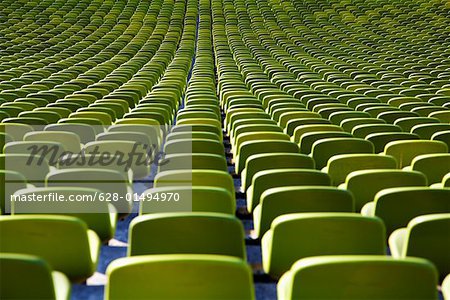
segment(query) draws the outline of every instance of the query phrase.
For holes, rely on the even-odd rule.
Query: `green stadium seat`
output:
[[[108,278],[105,288],[105,299],[109,300],[118,299],[136,299],[144,297],[148,299],[174,298],[208,299],[220,298],[239,299],[255,299],[251,269],[244,261],[238,258],[219,255],[178,255],[146,255],[117,259],[109,265],[106,273]],[[174,286],[179,286],[175,289],[171,287]]]
[[[376,194],[374,201],[366,204],[361,211],[362,214],[368,216],[377,216],[384,220],[386,227],[386,231],[389,236],[394,230],[402,227],[406,227],[410,220],[421,215],[441,213],[450,213],[450,190],[446,189],[432,189],[425,187],[398,187],[384,189]]]
[[[247,200],[247,210],[251,213],[260,202],[261,195],[270,188],[292,186],[303,186],[308,185],[327,186],[331,184],[331,179],[327,174],[316,170],[288,168],[289,169],[276,169],[260,171],[254,175],[250,187],[246,190]]]
[[[332,185],[337,186],[345,182],[346,179],[349,174],[355,171],[362,170],[385,169],[396,169],[397,165],[396,161],[393,157],[387,156],[383,156],[375,154],[343,154],[332,156],[328,161],[327,166],[321,170],[326,173],[331,177],[332,181]]]
[[[130,244],[128,251],[128,256],[154,254],[213,254],[239,257],[245,260],[244,233],[242,225],[238,219],[228,214],[221,214],[205,212],[186,213],[180,212],[172,213],[155,213],[141,216],[134,219],[130,225]],[[147,238],[152,235],[151,239]]]
[[[53,271],[47,262],[36,256],[20,254],[2,253],[0,260],[0,272],[3,274],[8,274],[8,276],[2,276],[0,281],[2,288],[0,295],[2,299],[45,299],[68,300],[70,297],[71,288],[70,283],[65,275],[57,271]]]
[[[85,280],[93,274],[96,268],[100,247],[100,241],[97,235],[92,231],[88,229],[86,224],[78,218],[66,216],[22,215],[24,216],[0,216],[0,241],[0,252],[18,253],[34,255],[41,257],[47,261],[52,269],[64,273],[71,281],[78,282]]]
[[[290,269],[292,265],[299,259],[313,256],[328,255],[385,255],[385,229],[381,219],[374,217],[366,217],[351,213],[330,213],[305,213],[289,214],[278,217],[272,222],[270,230],[266,232],[262,238],[262,258],[264,271],[273,277],[278,278]]]
[[[393,141],[388,143],[385,147],[383,154],[393,156],[397,161],[399,169],[409,165],[410,165],[415,157],[421,155],[425,154],[442,153],[448,153],[448,148],[446,144],[442,142],[438,141],[422,141],[406,140],[404,141]]]
[[[354,212],[354,201],[351,193],[347,191],[337,189],[333,187],[317,186],[288,186],[286,187],[277,187],[268,189],[262,193],[260,202],[255,208],[253,212],[254,228],[254,234],[257,238],[263,236],[270,228],[272,221],[279,216],[292,213],[313,212]]]
[[[403,259],[407,257],[421,257],[430,260],[437,268],[440,274],[441,280],[450,272],[450,251],[449,247],[450,243],[450,237],[448,234],[448,229],[450,225],[450,214],[433,214],[416,217],[409,222],[406,228],[401,228],[394,231],[389,238],[389,244],[392,255],[395,258]]]
[[[375,255],[346,255],[344,256],[326,256],[305,258],[298,261],[282,276],[277,286],[278,299],[282,300],[295,299],[334,299],[338,300],[359,299],[415,299],[438,299],[436,286],[437,282],[436,268],[428,260],[408,257],[401,260]],[[361,280],[361,275],[356,276],[356,274],[364,274],[364,280]],[[323,288],[325,283],[327,288]]]

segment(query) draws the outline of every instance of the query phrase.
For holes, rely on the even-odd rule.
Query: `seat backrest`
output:
[[[85,154],[99,155],[113,160],[117,159],[119,164],[123,167],[124,171],[133,170],[133,178],[144,178],[150,174],[150,166],[153,162],[154,157],[151,156],[155,154],[155,149],[152,147],[149,148],[135,142],[123,140],[115,141],[107,140],[109,141],[96,141],[87,143],[84,147]]]
[[[382,190],[387,188],[396,187],[419,186],[427,186],[427,178],[420,172],[397,170],[391,170],[360,170],[351,172],[346,178],[345,183],[344,183],[338,187],[351,191],[355,199],[355,211],[360,211],[365,204],[372,201],[377,193]]]
[[[442,214],[435,214],[420,216],[413,219],[409,222],[407,229],[409,233],[407,242],[403,256],[420,257],[430,260],[437,268],[441,277],[442,278],[450,273],[450,238],[449,232],[450,224],[450,213],[444,213]]]
[[[242,186],[244,190],[248,188],[251,184],[254,176],[257,172],[270,169],[296,168],[307,169],[314,169],[314,162],[311,157],[302,154],[294,153],[265,153],[261,154],[257,154],[250,156],[247,160],[246,165],[244,171],[241,176],[242,182]]]
[[[9,274],[6,276],[0,276],[0,284],[2,288],[0,292],[0,297],[3,299],[56,299],[55,288],[53,282],[51,267],[42,259],[38,257],[30,255],[6,253],[2,253],[0,257],[0,270],[2,274]]]
[[[109,265],[106,273],[108,277],[105,289],[105,300],[146,298],[151,299],[161,299],[165,298],[178,299],[236,299],[251,300],[255,298],[251,269],[242,259],[220,255],[192,255],[153,255],[139,256],[117,259]]]
[[[385,299],[397,299],[401,300],[418,299],[438,299],[436,286],[437,278],[435,267],[428,260],[410,257],[400,260],[389,257],[360,255],[356,256],[327,256],[304,258],[295,263],[291,268],[280,280],[278,284],[278,299],[325,299],[348,300],[366,299],[370,300]],[[364,280],[354,274],[364,274]],[[327,288],[321,288],[325,281]],[[417,278],[420,278],[420,284],[417,284]]]
[[[158,167],[158,172],[173,170],[188,169],[209,169],[214,170],[227,171],[227,163],[225,157],[220,155],[215,154],[203,153],[182,153],[180,154],[173,154],[165,155],[163,159],[160,163]]]
[[[5,170],[17,172],[23,175],[28,183],[32,184],[36,186],[43,186],[45,182],[45,177],[50,170],[50,167],[47,160],[45,158],[41,159],[36,158],[31,160],[30,155],[26,154],[0,154],[0,166],[5,167]]]
[[[441,154],[426,154],[417,156],[412,160],[411,165],[412,170],[421,172],[426,175],[428,181],[428,185],[436,183],[441,182],[443,177],[450,171],[450,153],[443,153]]]
[[[279,216],[272,222],[270,230],[263,236],[262,242],[263,267],[265,272],[273,276],[278,277],[288,270],[298,259],[312,256],[329,255],[385,255],[385,229],[381,219],[374,217],[366,217],[352,213],[299,213]]]
[[[326,138],[315,142],[313,145],[311,155],[315,161],[317,169],[321,169],[326,166],[327,162],[332,156],[340,154],[351,154],[370,153],[374,153],[374,147],[372,143],[366,140],[357,138]]]
[[[331,179],[327,174],[316,170],[304,169],[297,169],[293,168],[291,169],[276,169],[261,171],[255,174],[250,187],[247,191],[247,208],[250,212],[259,204],[262,193],[270,188],[288,186],[306,186],[310,185],[327,186],[331,184]]]
[[[145,191],[141,196],[142,200],[140,204],[140,214],[144,214],[160,212],[215,212],[235,215],[236,204],[230,191],[224,188],[205,186],[168,186],[166,187],[153,188]],[[173,197],[173,201],[152,201],[153,198],[158,199],[164,197],[169,199]]]
[[[298,145],[289,141],[273,140],[262,140],[258,141],[254,141],[244,142],[241,146],[238,157],[236,157],[236,173],[240,174],[245,167],[247,159],[252,155],[266,153],[299,153]]]
[[[75,133],[63,131],[37,131],[28,133],[24,137],[24,141],[41,141],[58,142],[62,144],[65,150],[74,153],[78,153],[81,151],[80,140],[79,136]]]
[[[354,212],[354,201],[351,192],[332,187],[320,186],[288,186],[286,187],[277,187],[268,189],[262,193],[260,203],[254,210],[254,221],[255,233],[259,238],[267,231],[268,231],[273,220],[277,217],[285,214],[305,212]]]
[[[374,147],[375,153],[380,153],[384,151],[386,145],[391,142],[393,141],[412,140],[419,140],[420,138],[418,135],[410,133],[398,132],[384,132],[380,133],[372,133],[365,137],[365,139],[373,143]]]
[[[212,170],[178,170],[174,171],[166,171],[158,173],[155,177],[154,182],[154,187],[183,186],[209,186],[223,188],[229,191],[232,195],[234,200],[235,197],[234,184],[233,180],[231,176],[228,172]]]
[[[418,141],[412,141],[408,140],[406,141],[396,141],[390,142],[385,146],[384,153],[386,155],[391,155],[397,160],[399,169],[411,164],[412,161],[416,156],[424,154],[441,153],[448,153],[448,148],[446,144],[442,142],[438,141],[426,141],[422,140]]]
[[[64,273],[72,280],[76,281],[86,279],[94,273],[96,267],[91,263],[98,258],[91,255],[97,254],[101,243],[95,233],[88,231],[86,224],[78,218],[66,216],[22,215],[24,216],[8,216],[0,217],[0,252],[7,252],[29,254],[39,256],[46,260],[53,269]],[[95,245],[89,243],[96,240]]]
[[[245,259],[244,230],[240,221],[234,216],[227,214],[221,214],[205,212],[177,212],[173,213],[156,213],[138,217],[132,220],[130,226],[130,238],[128,252],[129,256],[137,255],[158,254],[214,254],[231,256],[235,256]],[[151,239],[147,238],[152,235]]]
[[[332,181],[332,185],[338,186],[340,184],[344,182],[348,174],[355,171],[359,170],[382,169],[396,169],[397,165],[396,161],[393,157],[389,156],[373,154],[342,154],[333,156],[329,159],[326,167],[321,170],[325,172],[331,177]]]
[[[401,227],[406,227],[410,220],[421,215],[439,213],[450,213],[450,189],[433,189],[425,187],[400,187],[385,189],[377,193],[375,197],[375,215],[383,219],[386,226],[386,231],[388,235],[394,230]]]

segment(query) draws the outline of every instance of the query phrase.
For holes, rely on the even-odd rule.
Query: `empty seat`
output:
[[[254,228],[254,232],[255,236],[260,237],[267,231],[268,231],[273,220],[277,217],[285,214],[305,212],[354,212],[354,201],[351,193],[347,191],[337,189],[333,187],[317,186],[288,186],[282,187],[270,188],[262,193],[260,202],[255,208],[253,212]]]
[[[205,186],[169,186],[165,187],[153,188],[145,191],[140,197],[140,214],[156,213],[161,212],[213,212],[229,214],[235,214],[236,204],[234,198],[229,190],[224,188]],[[152,201],[153,198],[158,199],[163,199],[163,197],[168,199],[172,198],[172,201]]]
[[[240,149],[239,154],[235,159],[236,163],[235,165],[236,173],[240,174],[245,167],[248,158],[253,155],[257,154],[268,153],[299,153],[298,145],[294,143],[288,141],[274,140],[263,140],[259,141],[251,141],[243,143]]]
[[[416,217],[409,222],[406,228],[399,228],[392,233],[389,239],[389,245],[393,257],[403,259],[407,257],[421,257],[430,260],[437,268],[439,272],[441,280],[450,272],[450,237],[449,233],[450,223],[450,213],[445,214],[433,214]]]
[[[435,267],[428,260],[408,257],[401,260],[380,256],[355,255],[351,256],[326,256],[306,258],[297,261],[280,279],[277,288],[278,299],[282,300],[299,299],[325,299],[348,300],[366,299],[370,300],[389,299],[407,300],[412,299],[438,299],[437,288],[437,277]]]
[[[377,193],[373,201],[366,204],[360,213],[367,216],[377,216],[384,220],[386,227],[386,231],[389,236],[395,229],[407,226],[410,220],[418,216],[422,215],[440,213],[450,213],[450,189],[434,189],[423,187],[398,187],[385,189]]]
[[[105,289],[105,300],[122,299],[182,299],[246,299],[250,300],[255,298],[251,269],[246,262],[238,258],[219,255],[148,255],[117,259],[109,265],[106,273],[108,277]]]
[[[355,210],[360,211],[365,204],[372,201],[377,193],[382,190],[387,188],[396,187],[419,186],[427,186],[427,179],[422,173],[409,171],[395,170],[361,170],[359,171],[354,171],[347,176],[345,182],[338,187],[340,188],[348,190],[353,194],[355,201]]]
[[[427,154],[416,156],[412,161],[410,166],[404,168],[404,170],[412,170],[421,172],[427,176],[429,186],[435,183],[441,182],[443,177],[450,172],[450,154],[446,153],[440,154]]]
[[[247,209],[250,213],[260,202],[261,195],[268,189],[277,187],[314,185],[321,186],[328,186],[331,182],[330,177],[325,173],[316,170],[288,168],[290,169],[277,169],[262,171],[260,171],[254,175],[251,185],[246,191],[247,199]]]
[[[274,277],[279,277],[288,270],[299,259],[312,256],[329,255],[385,255],[385,229],[381,219],[374,217],[365,217],[358,214],[346,213],[299,213],[297,214],[288,214],[278,217],[272,222],[270,230],[266,232],[262,238],[262,258],[264,271]]]
[[[343,154],[332,156],[328,161],[327,166],[321,170],[326,173],[331,177],[332,181],[332,185],[337,186],[344,182],[348,174],[355,171],[360,170],[383,169],[395,169],[397,165],[396,161],[393,157],[387,156],[383,156],[375,154]]]
[[[314,162],[311,157],[304,155],[296,153],[264,153],[262,154],[257,154],[250,156],[247,160],[245,168],[242,172],[241,176],[242,182],[241,186],[244,191],[251,185],[254,176],[260,171],[272,169],[294,168],[309,169],[314,169]]]
[[[315,142],[313,145],[311,154],[310,154],[315,161],[317,169],[321,169],[326,166],[328,161],[332,156],[340,154],[351,154],[370,153],[374,153],[374,147],[372,143],[368,141],[363,139],[353,138],[327,138]]]
[[[447,145],[439,141],[407,141],[396,141],[390,142],[386,145],[383,154],[393,156],[397,161],[399,169],[409,165],[416,156],[425,154],[440,153],[447,153],[448,149]]]
[[[49,265],[42,259],[36,256],[20,254],[2,253],[0,256],[0,272],[2,275],[0,278],[0,285],[2,288],[0,292],[1,299],[44,299],[67,300],[70,298],[70,294],[71,288],[70,283],[65,275],[57,271],[53,271]]]
[[[136,255],[157,254],[215,254],[232,256],[236,256],[245,259],[244,234],[244,230],[241,223],[236,217],[226,214],[221,214],[205,212],[177,213],[151,214],[134,218],[130,225],[130,238],[128,252],[130,256]]]
[[[92,231],[88,229],[86,224],[78,218],[65,216],[22,215],[24,216],[0,216],[0,252],[20,253],[34,255],[41,257],[47,261],[53,270],[59,271],[68,276],[71,281],[81,281],[85,280],[95,272],[97,264],[100,247],[100,241],[97,235]]]

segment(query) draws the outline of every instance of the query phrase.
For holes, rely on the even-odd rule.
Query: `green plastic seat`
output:
[[[1,299],[45,299],[66,300],[70,299],[71,286],[69,281],[65,275],[57,271],[53,271],[47,262],[39,257],[30,255],[6,253],[0,254],[0,272],[2,275],[0,281],[2,288],[0,295]]]
[[[315,142],[312,147],[311,156],[315,161],[317,169],[321,169],[326,166],[329,159],[335,155],[342,154],[353,154],[374,153],[374,147],[372,143],[366,140],[357,138],[326,138]]]
[[[448,110],[443,110],[430,113],[428,116],[428,117],[440,119],[439,120],[444,123],[449,123],[450,121],[450,110],[446,109]]]
[[[105,141],[88,142],[84,147],[85,154],[100,155],[106,156],[111,160],[117,159],[117,163],[123,167],[124,173],[132,169],[134,179],[147,177],[150,173],[150,162],[154,159],[148,156],[149,154],[144,146],[133,141],[119,140],[107,140]]]
[[[103,125],[111,125],[112,123],[112,119],[110,115],[104,112],[96,111],[87,111],[83,112],[75,112],[71,114],[70,113],[69,120],[76,119],[94,119],[99,121]]]
[[[410,141],[419,140],[420,138],[418,135],[410,133],[398,132],[384,132],[382,133],[372,133],[365,137],[365,139],[373,143],[375,151],[375,153],[382,153],[385,149],[386,145],[390,143],[390,142],[399,141]]]
[[[84,158],[85,165],[82,164],[80,158],[76,156],[60,160],[58,165],[59,169],[50,171],[45,178],[46,186],[51,187],[61,187],[84,188],[99,190],[104,194],[100,195],[104,201],[113,205],[121,217],[131,212],[132,202],[129,195],[133,193],[128,173],[124,171],[125,166],[112,162],[108,165],[100,162],[100,157],[93,157],[86,155]],[[111,209],[106,209],[99,204],[98,212],[115,212]],[[114,230],[115,222],[111,216],[111,230]],[[97,163],[93,160],[98,158]]]
[[[17,141],[21,141],[26,133],[30,132],[34,130],[32,126],[24,124],[4,123],[0,123],[0,132],[2,132],[10,136],[12,140]]]
[[[439,123],[439,120],[435,118],[421,117],[408,117],[406,118],[401,118],[395,121],[394,125],[400,126],[404,132],[410,132],[412,128],[418,125],[425,124],[434,124]]]
[[[43,159],[47,160],[49,164],[53,166],[56,165],[58,159],[64,154],[65,150],[64,146],[60,142],[44,141],[21,141],[19,142],[11,142],[5,145],[4,149],[4,153],[8,155],[13,154],[24,154],[29,156],[30,162],[35,161],[40,161]]]
[[[393,156],[397,160],[399,169],[411,164],[413,159],[418,155],[438,153],[448,153],[448,148],[446,144],[442,142],[438,141],[426,141],[422,140],[418,141],[412,140],[406,140],[404,141],[394,141],[390,142],[385,146],[383,154]]]
[[[41,203],[16,201],[12,203],[12,214],[29,214],[27,213],[38,214],[61,214],[75,217],[80,219],[86,223],[89,229],[93,230],[103,242],[111,239],[114,235],[116,225],[117,215],[114,209],[109,207],[110,204],[106,201],[95,201],[82,203],[69,201],[59,202],[53,202]],[[15,193],[14,197],[24,198],[33,197],[49,197],[52,193],[65,199],[86,197],[86,199],[95,199],[101,191],[99,189],[75,187],[47,187],[29,188],[20,190]],[[111,210],[114,212],[109,212]]]
[[[311,256],[332,255],[385,255],[385,229],[381,219],[374,217],[367,217],[352,213],[333,213],[305,213],[287,214],[275,218],[271,225],[270,230],[266,232],[262,238],[262,259],[264,271],[273,277],[278,278],[290,269],[297,260]]]
[[[26,117],[22,116],[24,117],[17,117],[7,118],[2,120],[2,123],[17,123],[21,124],[37,126],[41,126],[49,124],[50,123],[46,120],[42,118],[34,117]]]
[[[49,111],[41,111],[35,110],[33,111],[26,111],[22,112],[17,116],[20,118],[36,118],[45,120],[48,124],[57,123],[61,117],[58,113]]]
[[[375,124],[386,124],[385,120],[370,118],[354,118],[352,119],[347,119],[342,121],[340,125],[346,132],[352,132],[352,131],[355,127],[360,125]]]
[[[365,138],[370,134],[378,133],[395,132],[401,132],[402,128],[398,126],[390,124],[365,124],[363,125],[358,125],[354,127],[353,128],[351,132],[355,137],[361,138]]]
[[[254,236],[260,237],[269,230],[272,222],[275,218],[284,214],[310,212],[354,212],[354,201],[351,193],[347,191],[337,189],[333,187],[317,186],[288,186],[286,187],[279,187],[268,189],[262,193],[260,202],[255,208],[253,212],[254,228]]]
[[[235,217],[228,214],[221,214],[206,212],[195,212],[189,213],[176,212],[172,213],[155,213],[137,217],[130,222],[130,236],[128,252],[128,256],[154,254],[212,254],[234,256],[245,259],[244,230],[241,222]],[[152,235],[151,239],[147,238]]]
[[[405,300],[414,299],[430,299],[437,300],[438,296],[436,287],[437,283],[436,269],[430,261],[424,259],[408,257],[400,260],[376,255],[347,255],[343,256],[325,256],[305,258],[298,261],[280,279],[277,286],[278,300],[305,299],[366,300],[393,299]]]
[[[255,299],[251,269],[242,259],[220,255],[205,255],[191,254],[189,255],[151,255],[139,256],[117,259],[108,266],[106,273],[108,278],[105,288],[105,300],[146,298],[147,299],[220,299],[241,299],[250,300]],[[171,288],[175,285],[179,288]]]
[[[190,169],[207,169],[212,170],[227,171],[227,163],[225,157],[216,154],[202,153],[183,153],[181,154],[169,154],[165,155],[163,159],[160,163],[158,167],[158,172],[165,171],[173,170]]]
[[[423,139],[427,139],[427,140],[431,139],[434,134],[438,132],[446,131],[450,131],[450,124],[425,124],[421,125],[417,125],[415,126],[411,129],[411,133],[417,134],[418,135]]]
[[[196,153],[211,154],[223,156],[225,152],[224,148],[223,143],[215,140],[203,139],[195,139],[180,139],[172,141],[167,142],[164,147],[164,153],[167,155],[175,154]]]
[[[450,154],[446,153],[441,154],[428,154],[416,156],[412,161],[410,166],[404,168],[404,170],[409,170],[418,171],[426,175],[428,181],[428,185],[431,185],[440,182],[445,175],[450,172]]]
[[[353,137],[350,133],[341,131],[313,131],[315,132],[310,132],[304,133],[301,137],[299,142],[300,152],[303,154],[309,155],[315,142],[325,139],[334,138],[351,138]]]
[[[272,169],[294,168],[309,169],[314,169],[314,161],[308,156],[296,153],[265,153],[261,154],[256,154],[249,157],[246,162],[246,165],[241,175],[242,182],[241,184],[243,192],[251,185],[254,175],[261,171]]]
[[[295,128],[294,133],[291,139],[294,143],[299,143],[304,134],[310,133],[313,132],[320,132],[324,131],[329,132],[342,132],[343,130],[340,126],[328,124],[320,124],[322,125],[313,124],[311,125],[302,125]]]
[[[374,154],[342,154],[333,156],[328,160],[327,166],[322,169],[322,171],[328,174],[332,180],[332,185],[338,186],[345,181],[347,176],[352,172],[360,170],[383,169],[396,169],[397,165],[396,161],[393,157]]]
[[[0,164],[5,170],[19,173],[25,177],[27,183],[37,186],[44,186],[45,181],[45,177],[50,170],[50,167],[48,162],[45,158],[41,160],[37,158],[30,161],[30,156],[27,154],[0,154]]]
[[[213,170],[177,170],[173,171],[168,171],[160,172],[155,176],[154,183],[154,187],[183,186],[209,186],[214,187],[223,188],[230,192],[234,200],[235,197],[234,184],[233,180],[231,176],[228,172]]]
[[[247,199],[247,209],[250,213],[260,202],[261,195],[268,189],[277,187],[296,186],[314,185],[321,186],[327,186],[331,184],[331,179],[327,174],[316,170],[288,168],[289,169],[275,169],[260,171],[255,174],[249,187],[246,191]]]
[[[402,227],[406,227],[410,220],[418,216],[422,215],[440,213],[450,213],[450,189],[433,189],[425,187],[399,187],[384,189],[376,194],[374,201],[366,204],[361,211],[362,214],[368,216],[377,216],[384,220],[386,227],[386,231],[389,236],[394,230]]]
[[[205,186],[196,186],[191,186],[193,187],[183,186],[173,186],[154,188],[145,191],[141,197],[140,206],[140,214],[167,212],[214,212],[234,215],[236,207],[236,204],[230,191],[224,188]],[[153,198],[158,199],[163,197],[173,199],[173,201],[145,201]]]
[[[169,133],[166,137],[166,142],[167,142],[180,139],[206,139],[211,140],[220,141],[220,137],[217,134],[209,132],[193,131],[189,132],[175,132]]]
[[[450,227],[450,213],[434,214],[419,216],[411,220],[408,224],[406,228],[399,228],[392,233],[389,238],[389,246],[393,257],[401,259],[408,257],[419,257],[428,259],[436,266],[439,272],[441,280],[450,272],[450,236],[447,231]]]
[[[142,124],[116,124],[108,128],[108,132],[134,132],[146,134],[152,146],[154,144],[159,146],[161,144],[162,132],[161,128],[159,126],[155,126]]]
[[[395,187],[402,187],[427,186],[427,179],[422,173],[418,172],[398,170],[360,170],[358,171],[354,171],[347,175],[345,182],[338,186],[341,189],[349,190],[353,195],[355,200],[355,209],[358,213],[365,204],[372,201],[377,193],[383,189]]]
[[[239,155],[235,159],[235,163],[236,173],[240,174],[243,170],[249,157],[256,154],[271,153],[299,153],[298,145],[289,141],[277,140],[261,140],[259,141],[251,141],[243,143],[240,148]]]
[[[17,190],[27,188],[27,181],[25,177],[20,173],[15,171],[7,170],[0,170],[0,192],[2,196],[0,200],[0,212],[8,214],[12,213],[11,212],[11,197]],[[1,163],[5,162],[2,159]]]
[[[297,119],[293,119],[288,122],[285,127],[284,132],[291,136],[293,135],[296,128],[303,125],[322,125],[326,124],[331,125],[331,123],[329,120],[320,118],[299,118]]]
[[[59,132],[67,132],[76,134],[80,140],[81,143],[84,144],[95,140],[96,130],[93,126],[86,124],[74,124],[66,123],[64,124],[52,124],[45,126],[44,130],[50,132],[54,131]]]
[[[41,141],[58,142],[62,144],[65,150],[74,153],[80,153],[81,149],[80,140],[79,136],[75,133],[62,131],[36,131],[28,133],[24,136],[24,141]]]
[[[86,224],[78,218],[65,216],[24,215],[22,216],[0,216],[0,252],[19,253],[34,255],[41,257],[47,261],[52,269],[64,273],[71,281],[78,282],[85,280],[95,272],[100,248],[100,241],[97,235],[92,231],[88,229]]]

